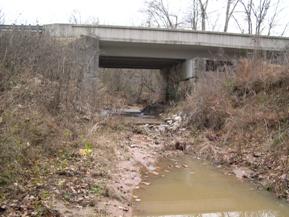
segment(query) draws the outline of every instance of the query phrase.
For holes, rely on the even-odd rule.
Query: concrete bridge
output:
[[[289,47],[289,38],[281,37],[275,37],[257,36],[241,34],[184,30],[176,30],[153,28],[116,26],[92,25],[52,24],[41,26],[17,26],[20,28],[26,28],[32,31],[40,31],[61,39],[71,39],[73,40],[85,37],[88,41],[85,52],[79,55],[85,55],[87,60],[93,66],[89,67],[90,74],[94,74],[98,67],[111,68],[125,68],[160,69],[169,82],[190,80],[192,78],[196,77],[196,72],[201,71],[215,69],[214,64],[219,65],[227,64],[243,56],[249,55],[257,51],[261,51],[263,55],[270,57],[277,55]],[[0,30],[9,30],[12,26],[0,26]],[[90,62],[93,58],[93,63]]]
[[[252,35],[197,31],[183,30],[174,30],[154,28],[111,26],[96,25],[98,26],[86,25],[56,24],[44,25],[44,29],[51,35],[62,38],[76,38],[82,36],[89,36],[98,39],[99,55],[99,66],[109,68],[132,68],[155,69],[169,69],[179,64],[180,66],[182,77],[186,79],[194,76],[194,68],[197,68],[196,58],[218,59],[222,58],[229,59],[239,58],[240,56],[244,56],[255,50],[260,50],[270,55],[282,51],[289,46],[289,38],[279,37],[251,36]]]

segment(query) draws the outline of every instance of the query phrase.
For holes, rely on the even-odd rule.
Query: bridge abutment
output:
[[[194,58],[190,59],[187,59],[183,62],[178,64],[171,67],[162,69],[161,71],[167,83],[166,90],[166,99],[167,101],[184,99],[183,98],[189,93],[190,93],[194,84],[196,79],[196,75],[198,71],[199,67],[196,67],[199,63],[198,59]]]
[[[76,60],[80,67],[81,73],[80,71],[81,76],[79,84],[81,102],[93,107],[97,101],[95,98],[97,89],[98,88],[99,80],[97,74],[99,67],[99,42],[98,38],[84,36],[74,41],[74,47],[76,51],[76,56],[77,54]]]

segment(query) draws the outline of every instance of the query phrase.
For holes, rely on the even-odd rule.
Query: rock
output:
[[[153,171],[152,174],[157,175],[155,176],[159,175],[159,173],[155,171]]]
[[[186,148],[186,143],[182,143],[178,141],[175,143],[175,149],[178,150],[184,151]]]
[[[251,178],[253,176],[254,172],[248,168],[244,167],[239,167],[241,168],[237,168],[233,169],[233,173],[235,174],[237,178],[241,179],[246,178]]]
[[[124,210],[122,211],[128,212],[130,210],[126,207],[119,206],[119,209]]]
[[[33,81],[35,86],[39,86],[42,82],[41,79],[40,79],[36,77],[33,79]]]
[[[70,170],[59,170],[61,171],[57,171],[56,174],[62,176],[73,177],[74,176],[74,172]]]
[[[181,116],[175,116],[174,119],[174,121],[179,122],[183,121],[182,120]]]
[[[81,118],[86,121],[90,121],[91,119],[92,118],[87,115],[85,115]]]
[[[99,116],[102,117],[106,117],[110,115],[111,113],[111,111],[107,110],[103,110],[99,112]]]
[[[154,143],[157,145],[160,144],[160,143],[157,139]],[[0,123],[1,123],[1,122],[0,121]]]
[[[110,185],[106,186],[104,195],[107,197],[119,200],[120,201],[122,201],[124,199],[122,195],[119,190],[118,190],[113,186]]]
[[[166,131],[167,125],[160,125],[158,128],[159,131],[161,132],[165,132]]]
[[[22,186],[22,185],[18,183],[14,183],[14,187],[21,192],[25,192],[27,190],[23,187],[25,186]]]
[[[288,180],[288,175],[286,174],[282,174],[284,175],[281,175],[280,179],[281,177],[281,180],[286,181]]]
[[[254,152],[253,155],[253,157],[258,158],[262,156],[262,153],[260,152]]]
[[[2,206],[0,206],[0,213],[2,213],[6,211],[7,207],[4,205]]]
[[[185,168],[188,168],[188,165],[185,164],[181,165]]]
[[[151,184],[148,182],[142,182],[143,184],[149,186]]]
[[[170,125],[173,124],[173,120],[169,120],[166,122]]]

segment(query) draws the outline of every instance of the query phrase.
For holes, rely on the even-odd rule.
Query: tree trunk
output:
[[[230,17],[230,9],[232,1],[233,0],[227,0],[226,15],[225,19],[224,32],[227,32],[228,28],[229,21]]]

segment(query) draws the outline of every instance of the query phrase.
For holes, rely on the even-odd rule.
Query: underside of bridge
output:
[[[159,70],[166,83],[166,100],[172,100],[180,98],[181,95],[185,96],[183,89],[187,92],[191,87],[197,77],[198,72],[206,70],[206,66],[210,66],[210,69],[223,64],[215,63],[215,61],[208,62],[209,57],[205,57],[204,53],[205,51],[185,49],[185,51],[179,50],[179,46],[165,47],[162,45],[154,46],[134,45],[131,47],[126,44],[128,46],[121,46],[121,44],[116,44],[113,48],[104,46],[103,42],[95,38],[87,36],[81,39],[85,45],[80,47],[81,53],[79,54],[89,65],[86,79],[90,80],[97,75],[98,68],[133,69],[155,69]],[[197,57],[196,55],[202,56],[202,58]],[[207,51],[205,52],[209,53],[211,52]],[[193,54],[190,57],[189,54]]]
[[[111,56],[99,55],[99,67],[102,68],[127,69],[149,69],[147,70],[155,69],[159,70],[166,84],[165,97],[166,101],[174,100],[180,97],[177,97],[178,93],[179,85],[182,80],[187,83],[191,82],[189,81],[193,76],[193,59],[188,59],[190,60],[179,58],[180,59],[174,58],[170,58],[158,57],[160,58],[152,57],[144,57],[122,56]]]
[[[169,68],[179,64],[185,61],[184,59],[179,59],[159,58],[154,58],[134,57],[129,57],[109,56],[100,56],[99,59],[99,67],[104,68],[124,68],[145,69],[160,69]]]

